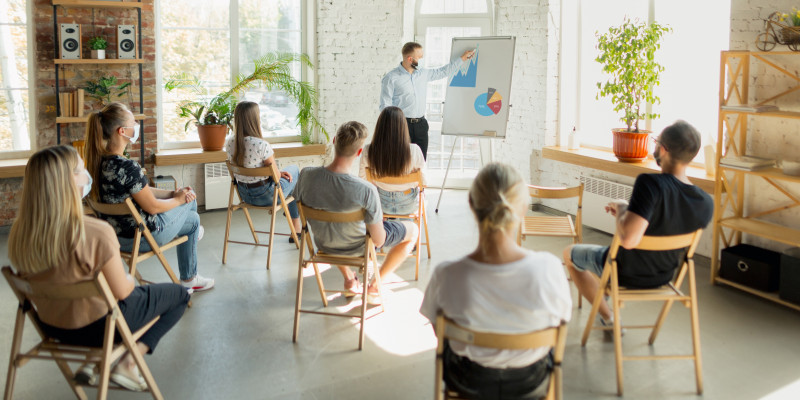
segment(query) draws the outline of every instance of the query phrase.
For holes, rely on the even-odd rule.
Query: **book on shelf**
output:
[[[774,105],[755,105],[745,104],[743,105],[724,105],[720,107],[724,110],[729,111],[752,112],[757,113],[774,111],[778,111],[780,109]]]
[[[727,167],[729,167],[747,170],[756,170],[766,168],[774,167],[776,160],[767,158],[752,156],[727,156],[720,159],[720,165]]]

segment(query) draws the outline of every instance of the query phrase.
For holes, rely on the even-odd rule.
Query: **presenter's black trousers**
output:
[[[427,160],[428,138],[428,132],[429,128],[428,121],[424,118],[406,118],[410,136],[411,143],[417,144],[422,151],[425,160]]]

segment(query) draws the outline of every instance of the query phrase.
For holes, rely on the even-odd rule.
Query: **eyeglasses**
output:
[[[659,140],[659,137],[655,137],[651,136],[652,141],[658,146],[661,146],[663,149],[668,151],[667,147]]]

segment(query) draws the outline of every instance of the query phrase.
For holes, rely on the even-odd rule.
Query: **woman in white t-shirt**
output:
[[[425,159],[419,146],[411,143],[406,119],[401,109],[397,107],[390,106],[383,109],[379,116],[371,143],[365,147],[360,161],[359,177],[366,178],[366,170],[368,166],[376,177],[393,177],[402,176],[418,170],[423,171],[423,185],[425,181]],[[376,182],[383,212],[389,214],[411,214],[417,211],[420,189],[417,184],[387,184]]]
[[[226,139],[226,151],[230,162],[243,168],[257,168],[270,165],[275,162],[274,152],[269,143],[262,138],[259,105],[253,102],[241,101],[234,110],[234,133]],[[252,177],[235,174],[238,191],[244,202],[259,206],[271,206],[273,201],[275,182],[267,176],[259,177]],[[294,165],[290,165],[280,172],[280,183],[284,194],[287,198],[294,189],[299,172],[299,168]],[[299,232],[301,227],[298,208],[296,202],[292,201],[287,206],[296,230]],[[292,237],[288,241],[293,242]]]
[[[567,279],[559,259],[550,253],[529,251],[517,245],[515,238],[527,206],[527,189],[518,172],[504,164],[494,163],[488,165],[479,172],[469,192],[469,203],[479,225],[479,245],[474,252],[458,260],[440,264],[434,270],[424,296],[420,312],[434,324],[439,311],[460,325],[479,331],[512,334],[529,332],[559,325],[562,320],[568,321],[571,316],[571,300]],[[527,350],[497,350],[453,342],[445,349],[444,368],[444,380],[449,390],[454,390],[469,398],[480,398],[532,399],[544,396],[550,371],[550,347]]]

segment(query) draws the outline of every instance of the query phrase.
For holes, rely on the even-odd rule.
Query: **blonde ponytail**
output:
[[[498,231],[504,231],[518,227],[520,220],[519,214],[524,205],[525,197],[525,185],[520,175],[513,167],[499,163],[491,163],[485,167],[478,173],[469,191],[469,200],[470,206],[477,220],[482,235]],[[481,246],[487,245],[481,242]]]

